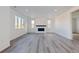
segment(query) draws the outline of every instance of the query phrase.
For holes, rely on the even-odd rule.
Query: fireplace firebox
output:
[[[43,28],[38,28],[38,31],[45,31],[45,29]]]

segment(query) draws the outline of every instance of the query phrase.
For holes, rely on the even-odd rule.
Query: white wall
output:
[[[5,6],[3,7],[0,6],[0,51],[1,51],[11,45],[10,44],[9,41],[10,43],[10,21],[9,17],[10,13],[9,14],[10,8],[7,6],[6,8]]]
[[[56,17],[55,21],[56,19],[55,25],[56,29],[56,33],[61,35],[69,39],[73,38],[71,36],[72,32],[71,31],[71,24],[72,24],[70,20],[71,20],[70,15],[69,13],[65,13],[61,15],[57,17]]]
[[[74,12],[74,11],[79,9],[79,7],[74,7],[68,11],[65,12],[58,16],[56,16],[55,21],[55,32],[60,35],[66,37],[64,38],[72,39],[72,20],[71,13]]]
[[[10,23],[10,34],[11,32],[10,38],[11,40],[15,39],[20,36],[27,33],[27,21],[26,16],[22,14],[18,11],[14,9],[11,8],[10,11],[10,20],[11,18]],[[15,29],[15,15],[18,16],[25,18],[24,19],[24,24],[25,28],[23,29]]]
[[[0,51],[1,51],[10,46],[10,41],[22,35],[27,33],[27,19],[24,15],[17,11],[7,6],[3,6],[2,8],[0,5]],[[25,26],[25,28],[24,29],[16,30],[15,27],[15,15],[20,16],[24,18]]]

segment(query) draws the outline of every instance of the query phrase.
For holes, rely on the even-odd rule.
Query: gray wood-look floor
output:
[[[51,33],[48,34],[41,33],[37,34],[27,34],[20,38],[19,39],[19,40],[13,42],[13,43],[12,47],[4,51],[4,53],[75,53],[79,52],[79,40],[78,39],[76,40],[69,40],[64,38],[60,36],[55,34],[49,34]]]

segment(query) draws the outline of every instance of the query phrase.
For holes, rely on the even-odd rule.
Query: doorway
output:
[[[79,10],[75,10],[77,11],[72,12],[72,31],[73,39],[75,39],[79,40]]]

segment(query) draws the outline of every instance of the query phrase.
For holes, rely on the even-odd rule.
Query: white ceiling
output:
[[[71,8],[73,7],[71,6],[16,6],[16,9],[22,13],[27,16],[35,16],[33,17],[38,16],[42,16],[45,17],[43,16],[48,17],[53,17],[58,15],[70,9]]]

